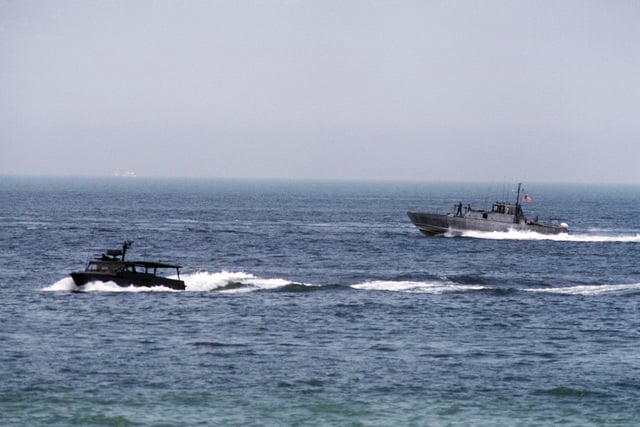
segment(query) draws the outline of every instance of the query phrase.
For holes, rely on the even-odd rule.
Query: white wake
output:
[[[234,294],[279,289],[290,285],[323,287],[321,285],[307,284],[279,278],[261,278],[249,273],[220,271],[215,273],[203,272],[182,275],[186,288],[185,292],[216,292]],[[419,281],[393,280],[369,280],[344,287],[364,291],[381,291],[405,293],[440,294],[492,290],[499,291],[505,289],[500,287],[485,285],[456,283],[446,280]],[[92,282],[78,287],[70,276],[68,276],[41,290],[53,292],[137,293],[146,292],[183,292],[161,286],[145,287],[128,286],[124,287],[120,286],[113,282]],[[555,294],[592,296],[636,292],[640,292],[640,283],[631,283],[627,284],[592,284],[569,286],[555,286],[540,288],[513,288],[514,291]]]
[[[414,293],[426,293],[439,294],[451,292],[458,292],[473,291],[487,289],[485,286],[475,285],[467,285],[457,284],[450,282],[442,282],[434,281],[430,282],[408,281],[368,281],[362,283],[351,285],[351,288],[363,290],[388,291]]]
[[[185,291],[200,292],[215,291],[227,293],[241,293],[277,289],[289,285],[313,286],[313,285],[295,282],[279,278],[261,278],[249,273],[241,272],[231,272],[223,271],[214,273],[206,272],[199,272],[181,275],[181,279],[185,282]],[[67,276],[50,286],[44,288],[43,291],[73,292],[182,292],[163,286],[153,286],[149,287],[133,286],[124,287],[110,281],[105,282],[99,281],[91,282],[81,286],[77,286],[71,277]],[[169,278],[177,279],[176,275]]]
[[[605,242],[636,243],[640,243],[640,233],[632,234],[619,234],[615,235],[599,234],[562,234],[550,235],[529,231],[510,230],[505,232],[491,232],[469,231],[462,231],[461,236],[465,237],[482,239],[497,240],[522,240],[539,241],[546,240],[550,241],[567,242],[596,243]]]
[[[564,287],[542,288],[537,288],[521,289],[524,291],[530,292],[549,293],[571,295],[582,295],[586,296],[606,294],[617,293],[636,292],[640,291],[640,283],[636,283],[634,284],[613,284],[591,285],[581,285]]]

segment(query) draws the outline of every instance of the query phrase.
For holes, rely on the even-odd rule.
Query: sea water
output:
[[[467,233],[462,236],[425,237],[410,223],[405,211],[422,208],[445,213],[460,201],[480,210],[498,199],[515,199],[510,186],[454,183],[297,182],[119,178],[68,178],[0,177],[0,273],[2,300],[0,314],[0,426],[54,426],[363,425],[532,426],[639,425],[640,413],[640,186],[530,184],[526,190],[534,202],[524,206],[525,212],[553,223],[568,222],[570,235],[546,236],[529,233]],[[84,268],[86,261],[127,239],[135,241],[127,258],[180,263],[187,290],[123,287],[98,281],[78,288],[67,274]]]

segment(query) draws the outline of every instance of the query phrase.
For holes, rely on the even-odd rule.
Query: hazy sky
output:
[[[640,0],[564,1],[385,1],[269,0],[187,1],[152,0],[56,1],[0,0],[0,174],[110,175],[118,168],[130,168],[143,176],[411,180],[494,180],[640,183]]]

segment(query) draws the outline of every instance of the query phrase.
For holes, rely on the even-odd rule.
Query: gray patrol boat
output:
[[[558,225],[548,225],[539,223],[537,217],[532,220],[525,218],[520,201],[522,184],[519,183],[517,192],[516,203],[500,202],[495,202],[490,210],[474,210],[468,205],[463,209],[461,201],[456,207],[455,211],[447,214],[441,214],[415,211],[411,211],[407,213],[413,224],[424,234],[430,236],[448,233],[458,235],[465,231],[498,232],[506,232],[512,230],[534,232],[544,234],[557,234],[568,233],[568,226],[565,222]]]

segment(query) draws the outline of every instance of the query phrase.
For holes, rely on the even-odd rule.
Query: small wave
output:
[[[550,389],[536,391],[534,394],[547,395],[555,396],[560,397],[580,397],[595,396],[606,397],[608,394],[597,391],[582,390],[569,387],[555,387]]]
[[[484,286],[478,285],[469,285],[446,282],[428,282],[406,281],[368,281],[350,286],[353,288],[363,290],[388,291],[415,293],[427,293],[438,294],[456,292],[463,292],[483,290],[488,289]]]
[[[626,235],[626,234],[611,235],[601,234],[559,234],[551,235],[528,231],[509,230],[505,232],[464,231],[458,234],[446,235],[452,237],[459,236],[471,238],[494,240],[524,240],[539,241],[543,240],[563,242],[596,243],[606,243],[610,242],[629,243],[640,243],[640,233]]]
[[[545,288],[539,288],[523,289],[524,291],[531,292],[552,293],[556,294],[577,295],[596,295],[613,293],[640,292],[640,283],[634,284],[616,284],[594,285],[581,285],[565,287]]]
[[[290,283],[282,287],[276,289],[276,292],[295,293],[300,293],[313,292],[319,290],[325,290],[331,286],[314,286],[305,284],[295,283]]]
[[[215,341],[197,341],[190,344],[194,346],[199,347],[221,348],[228,347],[242,347],[245,345],[243,344],[230,343],[226,343]]]

